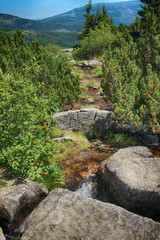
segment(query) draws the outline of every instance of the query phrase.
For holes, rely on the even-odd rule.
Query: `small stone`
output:
[[[93,61],[89,62],[88,66],[92,68],[99,67],[97,66],[102,66],[103,65],[102,62],[95,60],[91,60]]]

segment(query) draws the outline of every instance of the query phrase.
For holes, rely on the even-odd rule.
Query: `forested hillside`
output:
[[[49,45],[47,44],[52,43],[58,45],[59,47],[66,48],[70,48],[75,45],[79,43],[78,39],[77,38],[77,33],[75,32],[66,32],[52,31],[28,30],[21,30],[21,31],[25,36],[25,41],[28,42],[32,43],[33,41],[37,40],[44,46]],[[16,30],[17,29],[6,29],[5,31],[9,34],[13,36],[15,34]]]
[[[26,41],[33,42],[36,38],[42,45],[46,45],[51,42],[65,48],[71,47],[79,43],[77,39],[77,32],[81,32],[84,24],[85,19],[84,15],[86,6],[82,6],[84,7],[77,8],[65,13],[50,17],[45,19],[39,20],[31,20],[18,17],[7,14],[0,13],[0,28],[6,29],[8,33],[13,34],[16,29],[20,29],[25,35]],[[139,0],[135,0],[137,1],[133,1],[114,3],[107,3],[105,4],[107,12],[110,17],[112,16],[114,24],[118,26],[121,22],[128,25],[134,22],[137,15],[137,12],[140,7],[139,4],[140,4]],[[100,4],[93,4],[91,11],[95,14],[97,9],[102,10],[103,4],[99,3]]]
[[[39,20],[33,20],[25,19],[10,15],[0,13],[0,27],[3,28],[14,28],[32,30],[58,31],[62,31],[81,32],[83,24],[84,24],[85,19],[86,18],[82,15],[85,14],[85,10],[86,6],[82,6],[84,7],[77,8],[65,13],[50,17],[45,19]],[[118,26],[121,22],[124,24],[128,24],[133,23],[137,15],[137,12],[140,7],[140,2],[141,1],[137,0],[136,1],[132,1],[115,3],[106,3],[105,6],[108,12],[108,16],[113,17],[114,24]],[[103,2],[98,4],[93,4],[92,11],[92,13],[96,13],[97,9],[101,10],[103,6]]]
[[[121,22],[128,25],[134,22],[137,15],[137,13],[140,8],[140,2],[141,1],[138,0],[134,1],[123,2],[103,3],[96,3],[92,5],[92,7],[91,11],[94,15],[98,9],[101,11],[104,5],[107,10],[108,16],[113,18],[113,22],[117,27]],[[51,22],[56,23],[60,23],[58,22],[64,23],[63,28],[67,27],[67,24],[73,24],[73,25],[77,32],[81,32],[82,30],[82,26],[84,25],[85,17],[84,17],[86,6],[82,6],[84,7],[77,8],[63,14],[62,14],[45,19],[43,20]]]

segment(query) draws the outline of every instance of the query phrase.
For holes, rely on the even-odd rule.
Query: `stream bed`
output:
[[[101,163],[102,162],[106,159],[113,155],[113,154],[119,150],[119,147],[118,147],[114,145],[110,145],[106,144],[103,140],[97,139],[95,139],[91,141],[91,146],[89,150],[83,151],[81,152],[76,156],[70,159],[64,160],[62,160],[59,164],[59,166],[63,171],[65,175],[65,184],[66,182],[65,188],[66,188],[77,193],[89,198],[99,199],[99,195],[97,189],[97,177],[96,177],[98,169]],[[21,236],[17,234],[22,231],[24,228],[28,217],[27,217],[20,226],[19,228],[15,229],[14,234],[17,236],[7,236],[6,234],[6,240],[19,240]],[[153,147],[149,147],[150,151],[153,153],[154,157],[160,157],[160,147],[152,146]]]

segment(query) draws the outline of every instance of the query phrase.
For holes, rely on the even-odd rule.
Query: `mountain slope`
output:
[[[138,0],[134,1],[126,2],[106,3],[105,4],[106,8],[109,16],[110,18],[112,15],[115,25],[119,25],[121,22],[128,25],[134,22],[135,19],[137,15],[137,13],[140,8],[140,1]],[[85,14],[86,8],[86,6],[82,6],[84,7],[76,8],[63,14],[58,15],[44,19],[42,20],[45,21],[57,23],[63,23],[64,25],[70,23],[74,24],[75,23],[77,24],[77,28],[83,26],[85,18],[84,18],[83,14]],[[92,9],[92,13],[96,13],[97,9],[103,10],[102,9],[104,3],[99,3],[97,4],[93,4]]]
[[[65,13],[51,17],[41,20],[32,20],[21,18],[14,16],[6,14],[0,14],[0,27],[7,29],[5,28],[15,29],[15,28],[31,30],[56,31],[61,31],[80,32],[82,31],[82,27],[84,23],[85,19],[83,15],[84,13],[85,15],[86,6],[82,6],[84,7],[77,8]],[[107,3],[105,4],[108,14],[111,18],[112,15],[115,25],[119,25],[122,21],[124,25],[125,24],[129,24],[131,23],[135,20],[139,7],[140,1],[136,0],[136,1],[125,2],[113,3]],[[97,9],[102,9],[103,3],[98,3],[100,4],[93,4],[92,8],[92,12],[95,13]]]

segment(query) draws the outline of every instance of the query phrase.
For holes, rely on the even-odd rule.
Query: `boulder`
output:
[[[129,210],[140,214],[146,216],[152,217],[156,217],[160,216],[160,158],[153,158],[152,154],[147,147],[132,147],[121,149],[109,158],[103,162],[100,166],[99,172],[100,178],[100,184],[101,200],[111,202],[123,207]]]
[[[76,62],[75,60],[70,60],[69,62],[74,65]]]
[[[92,124],[95,123],[95,126],[97,130],[102,131],[108,130],[114,127],[115,123],[113,120],[113,113],[109,111],[103,110],[99,110],[96,108],[85,108],[87,109],[82,109],[73,111],[69,111],[57,113],[52,116],[53,119],[56,119],[58,123],[57,126],[62,129],[69,129],[76,130],[81,129],[85,131],[89,130],[90,127],[94,125]]]
[[[131,213],[124,209],[114,205],[96,200],[87,198],[73,192],[71,192],[65,189],[56,189],[51,191],[48,197],[40,203],[37,209],[32,212],[29,218],[23,235],[22,236],[21,240],[60,240],[64,239],[73,240],[77,239],[92,240],[105,240],[103,239],[112,240],[147,240],[149,239],[156,240],[160,239],[160,223],[157,223],[150,219],[139,216],[135,214]]]
[[[44,188],[41,187],[38,183],[30,181],[26,179],[17,179],[13,185],[9,187],[5,187],[0,189],[0,221],[2,229],[9,234],[11,234],[13,230],[17,228],[19,225],[24,219],[48,194],[48,190]]]
[[[88,65],[90,68],[94,68],[100,66],[102,66],[102,62],[95,60],[91,60],[93,61],[90,61]]]
[[[0,240],[5,240],[5,238],[2,230],[0,226]]]
[[[80,63],[80,67],[85,68],[89,67],[89,65],[87,61],[82,62]]]
[[[63,137],[53,138],[52,141],[54,142],[58,142],[59,143],[65,141],[70,141],[74,142],[74,138],[67,136]]]

